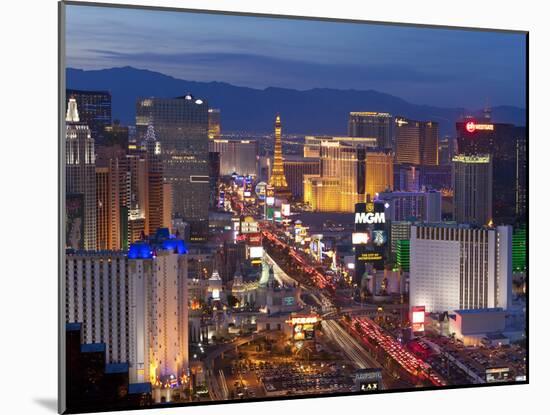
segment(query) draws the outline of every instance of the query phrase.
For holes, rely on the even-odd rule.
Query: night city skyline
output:
[[[528,131],[524,109],[526,34],[443,29],[69,5],[65,6],[66,47],[61,136],[62,198],[60,316],[62,363],[61,411],[82,412],[262,400],[528,383]]]

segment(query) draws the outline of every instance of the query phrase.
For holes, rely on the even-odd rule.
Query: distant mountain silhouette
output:
[[[125,124],[134,124],[136,100],[139,97],[175,97],[189,93],[207,100],[210,107],[221,109],[222,131],[271,132],[275,113],[280,113],[283,121],[284,133],[311,134],[346,134],[349,111],[379,111],[421,120],[432,120],[440,123],[440,135],[454,135],[454,123],[465,114],[479,115],[481,110],[469,110],[462,108],[444,108],[410,103],[400,98],[372,90],[342,90],[319,88],[302,91],[291,89],[270,87],[263,90],[236,86],[222,82],[198,82],[179,79],[156,72],[127,67],[98,70],[85,70],[68,68],[66,72],[67,88],[98,90],[108,90],[112,93],[113,118],[118,119]],[[521,108],[509,106],[492,107],[493,122],[506,122],[525,126],[526,110]]]

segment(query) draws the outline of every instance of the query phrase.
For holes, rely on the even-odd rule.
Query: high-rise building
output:
[[[441,193],[438,191],[427,191],[425,192],[384,192],[380,193],[377,200],[385,202],[385,212],[386,220],[397,221],[410,221],[441,222]]]
[[[468,156],[464,155],[458,155],[453,158],[453,166],[452,177],[454,193],[454,219],[459,223],[472,223],[480,225],[488,224],[493,218],[492,204],[493,192],[493,170],[491,156],[489,155]]]
[[[527,254],[527,238],[526,231],[525,227],[515,228],[512,237],[512,266],[514,272],[525,272],[527,264],[526,258],[527,260],[526,252]]]
[[[283,162],[285,174],[289,188],[292,194],[293,199],[298,200],[303,200],[304,192],[304,175],[318,175],[320,172],[320,164],[319,159],[306,158],[299,156],[287,156]]]
[[[208,108],[208,139],[219,139],[221,135],[221,116],[220,109]]]
[[[412,120],[401,117],[396,117],[395,122],[396,150],[396,161],[400,164],[408,164],[430,166],[434,166],[439,164],[438,157],[439,150],[438,131],[438,123],[430,121],[420,121]]]
[[[206,241],[208,234],[208,210],[210,194],[210,188],[208,164],[209,159],[208,150],[208,107],[206,101],[195,98],[189,94],[182,97],[174,98],[149,98],[137,100],[136,117],[137,136],[144,138],[149,125],[154,125],[157,139],[160,143],[162,148],[163,171],[164,179],[172,185],[173,202],[172,213],[174,217],[183,219],[190,224],[190,241]]]
[[[100,218],[99,208],[98,204],[98,228],[109,229],[108,233],[104,233],[101,237],[98,230],[98,249],[107,249],[111,250],[128,249],[128,209],[131,198],[130,191],[130,178],[128,158],[128,128],[117,124],[105,127],[105,145],[96,148],[96,170],[101,169],[104,180],[103,189],[98,191],[102,195],[102,208],[107,207],[113,216]],[[103,215],[107,214],[107,210],[103,210]],[[110,201],[105,206],[105,200]],[[98,194],[98,203],[100,199]]]
[[[80,121],[76,99],[70,98],[68,104],[66,119],[66,194],[81,194],[83,199],[82,213],[83,226],[81,227],[83,234],[81,238],[71,238],[67,240],[68,245],[72,241],[82,241],[83,246],[68,246],[72,248],[92,250],[97,249],[96,224],[97,215],[96,208],[96,183],[95,160],[94,141],[89,128],[86,124]]]
[[[321,177],[317,175],[304,175],[304,201],[310,205],[313,211],[320,212],[342,212],[348,206],[342,206],[342,201],[343,201],[339,178],[329,177]]]
[[[121,224],[120,213],[121,209],[120,198],[120,186],[118,167],[116,160],[112,160],[108,167],[96,167],[96,184],[97,228],[97,250],[118,250],[122,248],[121,233]]]
[[[397,248],[399,241],[404,240],[409,241],[411,233],[411,228],[414,222],[408,221],[391,221],[390,226],[390,253],[392,258],[394,258],[397,252]]]
[[[320,176],[324,179],[331,179],[331,184],[338,180],[339,198],[340,212],[354,212],[356,203],[364,202],[365,198],[366,172],[366,149],[362,147],[355,147],[342,142],[327,142],[321,143],[320,172]],[[318,189],[321,193],[327,192],[332,193],[330,186],[317,182],[317,186],[325,187]],[[328,196],[320,197],[321,200],[328,201]],[[323,207],[321,207],[322,212],[327,210]],[[329,204],[334,206],[334,201]]]
[[[394,186],[394,174],[393,169],[394,161],[394,157],[391,152],[383,151],[366,151],[366,176],[365,191],[366,195],[374,199],[376,194],[388,190],[392,190]]]
[[[161,156],[162,150],[160,142],[156,138],[155,131],[153,125],[149,125],[146,135],[145,142],[147,167],[148,203],[146,218],[146,233],[151,234],[155,233],[158,229],[163,227],[164,217],[163,174],[163,168]]]
[[[458,154],[473,155],[487,154],[491,156],[493,171],[492,211],[494,223],[512,223],[517,219],[522,220],[521,208],[519,218],[517,208],[518,183],[524,180],[523,175],[527,173],[524,163],[526,159],[523,144],[527,138],[525,127],[519,127],[511,124],[493,123],[487,117],[481,121],[472,118],[468,118],[456,124]]]
[[[144,233],[146,235],[155,231],[148,228],[149,223],[147,219],[149,216],[149,173],[146,152],[143,148],[136,148],[130,150],[126,160],[128,168],[128,189],[129,193],[128,208],[128,240],[130,244],[142,238]]]
[[[80,121],[87,125],[90,129],[92,137],[94,138],[96,147],[98,147],[106,144],[105,139],[105,127],[112,125],[112,111],[111,94],[107,91],[100,91],[84,90],[66,89],[66,98],[75,100],[78,108]]]
[[[507,309],[511,304],[512,260],[512,228],[508,226],[500,226],[496,228],[483,228],[460,225],[441,225],[413,225],[411,229],[410,250],[410,307],[425,306],[427,312],[452,312],[456,310],[492,308],[499,307]]]
[[[402,270],[406,272],[410,271],[410,239],[401,239],[396,241],[396,265]]]
[[[527,219],[526,217],[527,213],[527,177],[528,173],[527,158],[527,144],[525,138],[518,138],[516,150],[516,182],[515,186],[516,196],[516,219],[521,223],[525,223]]]
[[[128,253],[105,251],[90,252],[84,251],[69,251],[66,256],[65,265],[66,299],[65,318],[67,323],[82,322],[82,337],[86,343],[105,343],[107,363],[128,363],[130,368],[130,381],[134,383],[160,380],[164,382],[172,375],[177,379],[187,373],[188,363],[187,255],[181,240],[167,239],[155,246],[142,242],[132,245]]]
[[[220,169],[219,174],[222,176],[230,176],[236,173],[242,176],[256,176],[258,172],[258,142],[254,140],[241,140],[219,139],[214,139],[209,141],[209,151],[219,153],[219,157]]]
[[[454,155],[454,141],[450,136],[446,136],[439,141],[439,165],[450,165],[452,158]]]
[[[389,113],[369,112],[350,112],[348,123],[348,135],[351,137],[369,137],[376,138],[377,147],[381,149],[394,149],[393,136],[393,118]]]
[[[283,162],[282,145],[282,135],[281,137],[282,129],[281,120],[278,114],[275,121],[275,137],[274,150],[273,165],[269,179],[269,185],[273,186],[274,190],[276,196],[282,199],[288,199],[291,195],[285,175]]]
[[[317,206],[313,209],[327,212],[329,205],[331,210],[338,206],[338,212],[355,212],[355,204],[364,202],[369,195],[373,199],[377,193],[393,188],[393,156],[391,152],[369,151],[368,147],[355,143],[330,139],[332,140],[321,140],[319,149],[320,161],[319,180],[310,175],[304,175],[304,201]],[[331,200],[334,196],[335,190],[338,195],[338,200]],[[316,182],[308,185],[307,180]],[[315,190],[315,195],[309,192]],[[324,202],[328,206],[322,206]]]

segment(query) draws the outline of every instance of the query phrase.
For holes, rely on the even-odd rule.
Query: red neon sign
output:
[[[493,131],[494,129],[494,125],[492,124],[477,124],[472,121],[470,121],[465,124],[465,128],[467,132],[472,133],[478,130],[486,130]]]

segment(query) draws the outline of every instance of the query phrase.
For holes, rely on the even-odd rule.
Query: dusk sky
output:
[[[221,81],[240,86],[263,88],[270,86],[298,89],[323,88],[374,90],[392,94],[414,103],[451,107],[482,108],[488,100],[491,106],[506,105],[525,106],[525,35],[514,33],[468,31],[367,24],[356,24],[299,20],[108,8],[68,5],[67,10],[67,67],[84,69],[97,69],[128,66],[160,72],[177,78],[194,81]]]

